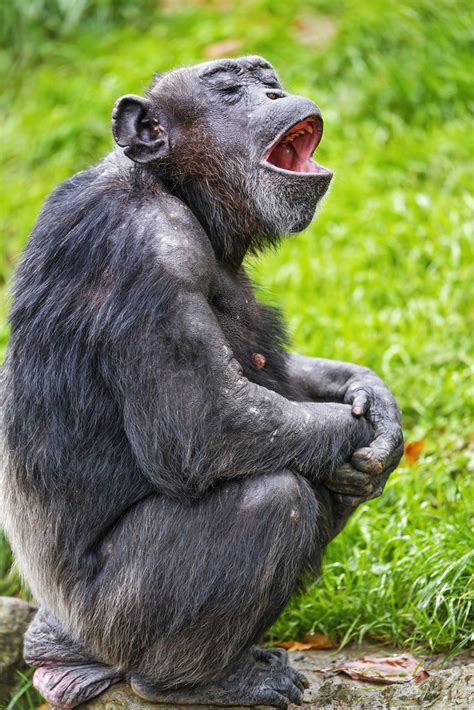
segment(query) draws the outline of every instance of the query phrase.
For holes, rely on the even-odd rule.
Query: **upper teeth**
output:
[[[291,142],[297,137],[306,133],[312,134],[313,132],[313,128],[309,122],[305,127],[286,136],[280,141],[282,143]]]

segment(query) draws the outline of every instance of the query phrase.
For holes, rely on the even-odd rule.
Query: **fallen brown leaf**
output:
[[[378,657],[362,657],[358,659],[348,661],[337,666],[333,666],[323,669],[312,669],[317,672],[324,672],[343,673],[355,680],[362,680],[368,682],[387,684],[406,683],[414,681],[418,683],[422,682],[429,677],[429,673],[422,667],[421,662],[415,658],[410,653],[398,656],[376,658]]]
[[[332,649],[337,647],[328,637],[321,633],[306,634],[303,642],[311,644],[311,649],[316,650],[327,650]]]
[[[295,640],[286,641],[276,642],[275,645],[286,649],[290,651],[299,650],[308,650],[312,647],[310,643],[303,643]]]
[[[412,466],[418,459],[425,446],[425,440],[421,439],[421,440],[411,442],[407,442],[405,445],[404,452],[406,460],[408,466]]]
[[[241,39],[235,38],[230,38],[207,46],[204,51],[205,56],[210,59],[216,59],[236,53],[241,47],[243,43]]]
[[[285,648],[290,651],[301,650],[299,651],[310,650],[332,649],[336,647],[331,641],[331,640],[322,634],[318,633],[308,634],[304,637],[304,642],[293,640],[277,642],[275,645]]]

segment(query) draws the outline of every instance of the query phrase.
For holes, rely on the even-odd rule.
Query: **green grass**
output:
[[[273,62],[290,90],[312,96],[321,107],[325,120],[325,136],[318,152],[321,162],[335,169],[334,185],[315,223],[303,234],[284,241],[280,250],[248,265],[265,299],[283,303],[296,349],[306,353],[360,362],[374,368],[391,386],[403,409],[407,440],[426,440],[422,456],[413,466],[402,466],[392,477],[383,497],[359,509],[343,534],[330,545],[322,579],[292,603],[273,630],[273,637],[296,637],[318,629],[340,642],[367,637],[404,645],[419,644],[437,651],[465,646],[473,635],[472,611],[473,593],[472,475],[474,442],[469,437],[472,414],[473,313],[472,132],[468,122],[473,104],[470,16],[467,2],[407,0],[278,2],[242,0],[231,13],[225,0],[208,3],[176,1],[137,3],[141,11],[130,13],[131,3],[109,2],[107,12],[98,13],[95,2],[88,2],[76,18],[67,16],[68,2],[41,4],[50,21],[35,26],[25,14],[25,2],[13,2],[23,32],[0,55],[2,93],[2,240],[0,248],[1,318],[7,314],[7,282],[44,197],[58,182],[96,160],[111,146],[109,123],[112,104],[121,93],[142,91],[153,71],[204,59],[208,45],[227,39],[241,40],[240,53],[261,53]],[[18,581],[8,576],[10,555],[5,544],[0,547],[0,593],[17,593]],[[0,330],[0,347],[7,345],[7,328]]]

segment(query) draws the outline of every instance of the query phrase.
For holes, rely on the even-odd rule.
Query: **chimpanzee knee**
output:
[[[297,511],[303,503],[302,481],[297,475],[288,470],[270,474],[266,474],[248,479],[243,482],[243,493],[239,509],[242,511],[253,512],[257,514],[265,514],[269,508],[273,509],[276,505],[282,508],[295,508],[295,517]]]

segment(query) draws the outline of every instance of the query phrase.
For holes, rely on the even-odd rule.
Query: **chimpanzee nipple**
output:
[[[252,362],[256,368],[261,369],[265,367],[266,363],[266,359],[264,355],[260,353],[253,353],[251,357]]]

